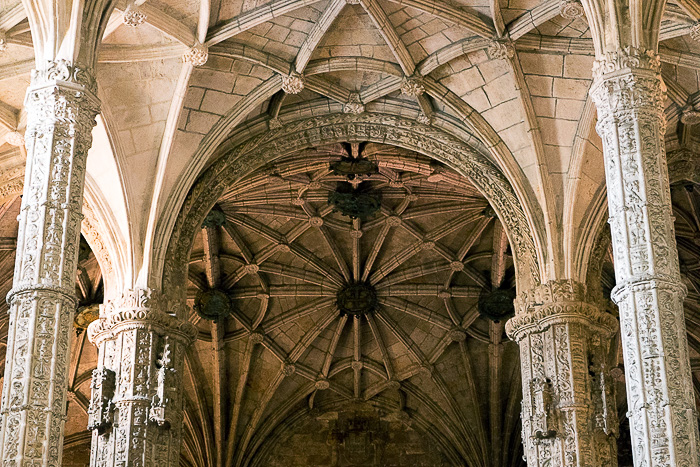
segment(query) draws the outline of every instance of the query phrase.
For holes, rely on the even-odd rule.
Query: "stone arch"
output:
[[[519,201],[507,179],[492,162],[463,142],[438,129],[404,118],[386,114],[364,113],[359,115],[336,114],[304,119],[289,123],[278,129],[255,136],[238,145],[216,161],[196,181],[180,210],[166,252],[162,288],[171,297],[184,297],[188,261],[194,235],[209,211],[226,188],[254,170],[279,157],[313,146],[344,141],[356,142],[367,141],[392,145],[421,153],[444,163],[469,179],[488,200],[504,226],[513,250],[517,285],[523,291],[540,282],[540,271],[532,231]]]

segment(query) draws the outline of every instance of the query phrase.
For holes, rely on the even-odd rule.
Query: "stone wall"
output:
[[[325,412],[315,417],[307,417],[300,422],[278,442],[275,442],[263,456],[262,462],[254,462],[252,464],[273,467],[332,467],[370,467],[381,466],[440,467],[453,465],[448,462],[428,436],[410,427],[410,419],[405,424],[396,413],[384,415],[379,411],[368,406],[345,406],[341,410]]]

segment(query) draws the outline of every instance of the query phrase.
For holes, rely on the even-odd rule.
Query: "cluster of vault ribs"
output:
[[[359,143],[351,143],[350,155],[342,157],[338,160],[329,163],[329,170],[333,175],[344,177],[345,180],[336,182],[335,190],[329,191],[328,202],[334,210],[352,219],[358,219],[364,222],[380,211],[382,198],[381,190],[372,184],[372,178],[380,172],[376,162],[363,157]],[[372,313],[378,307],[377,289],[368,281],[347,280],[342,283],[337,291],[336,306],[341,315],[360,316]],[[481,316],[498,323],[514,314],[513,301],[515,297],[514,288],[495,288],[491,290],[484,290],[479,298],[478,309]],[[227,292],[217,287],[200,290],[195,299],[194,309],[203,319],[214,321],[222,319],[234,313],[233,304]],[[225,214],[216,208],[209,213],[202,227],[221,225],[225,223]],[[490,216],[495,218],[495,213],[491,212]],[[493,211],[489,206],[488,211]]]

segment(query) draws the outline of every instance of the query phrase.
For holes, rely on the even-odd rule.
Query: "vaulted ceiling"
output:
[[[132,287],[151,257],[167,247],[167,224],[202,171],[230,149],[224,143],[233,132],[240,136],[262,122],[272,129],[311,116],[360,112],[399,115],[453,134],[496,164],[510,182],[531,223],[543,258],[542,277],[586,278],[586,254],[606,216],[601,144],[594,128],[596,112],[588,96],[594,52],[585,17],[563,18],[559,0],[150,0],[118,3],[105,34],[96,71],[103,109],[88,164],[88,200],[110,220],[94,227],[112,230],[100,240],[112,256],[103,287],[94,253],[84,256],[77,279],[84,306],[101,300],[101,293]],[[449,462],[467,461],[477,465],[519,465],[517,347],[504,339],[501,324],[480,317],[475,306],[483,292],[513,285],[512,261],[500,221],[493,218],[483,197],[454,171],[421,155],[391,147],[368,144],[324,146],[288,156],[254,172],[219,198],[217,220],[197,233],[190,263],[189,302],[214,283],[232,294],[233,314],[214,325],[191,312],[201,336],[187,360],[188,384],[185,457],[190,465],[215,466],[218,446],[233,465],[260,462],[270,450],[265,435],[290,433],[297,425],[280,420],[286,414],[301,425],[320,410],[357,398],[370,402],[440,444]],[[21,138],[27,119],[21,106],[34,64],[31,33],[20,1],[0,0],[0,194],[3,204],[0,221],[0,292],[9,291],[14,253],[14,237],[25,159]],[[689,34],[699,11],[686,0],[668,3],[661,29],[660,53],[666,85],[667,150],[698,151],[697,106],[700,98],[700,46]],[[373,183],[383,192],[382,210],[366,221],[352,221],[331,209],[327,198],[339,179],[327,170],[329,161],[361,152],[382,168]],[[68,423],[67,465],[84,465],[86,453],[85,413],[94,350],[81,333],[75,341]],[[688,322],[692,345],[697,349],[696,231],[696,191],[673,188],[681,255],[689,287]],[[335,310],[338,291],[359,277],[376,288],[378,310],[349,317]],[[208,62],[195,69],[182,55],[200,42],[208,45]],[[285,93],[282,85],[296,73],[303,75],[304,89]],[[603,256],[601,280],[608,289],[615,283]],[[624,408],[624,386],[619,383],[620,407]]]

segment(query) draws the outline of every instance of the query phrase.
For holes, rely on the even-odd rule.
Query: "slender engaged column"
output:
[[[597,130],[603,141],[611,233],[617,285],[611,295],[620,310],[630,424],[635,467],[700,466],[697,422],[689,361],[683,306],[686,289],[680,278],[664,143],[666,123],[664,113],[664,85],[660,75],[659,56],[652,52],[628,48],[609,55],[595,63],[592,94],[598,110]]]
[[[67,373],[73,317],[76,305],[75,286],[83,191],[87,153],[91,143],[91,133],[99,107],[92,74],[64,61],[49,62],[44,70],[33,72],[31,84],[26,96],[27,126],[25,137],[28,156],[19,227],[13,288],[8,296],[10,311],[5,374],[2,398],[1,457],[4,466],[60,466],[66,407]]]
[[[90,467],[179,467],[183,416],[183,397],[182,376],[186,347],[196,339],[196,330],[193,325],[166,312],[166,302],[157,292],[146,289],[129,290],[118,299],[108,302],[101,311],[101,318],[91,324],[88,330],[88,337],[98,348],[98,367],[93,372],[92,395],[88,413],[88,429],[93,431]]]
[[[522,418],[523,440],[528,467],[617,467],[616,436],[618,429],[614,390],[607,365],[610,338],[617,332],[617,321],[612,315],[599,311],[596,306],[586,302],[584,285],[571,281],[553,281],[520,295],[516,302],[516,316],[507,322],[506,329],[509,336],[519,344],[520,349],[523,386]]]

